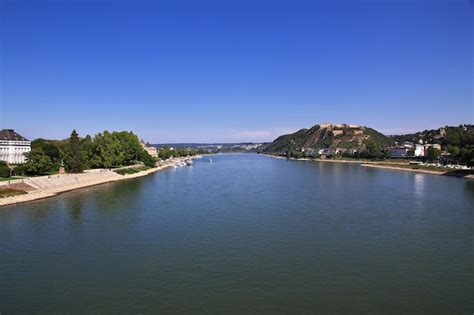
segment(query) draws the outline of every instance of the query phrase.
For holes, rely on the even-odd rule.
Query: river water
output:
[[[0,208],[0,313],[273,313],[473,314],[474,310],[474,182],[456,178],[368,168],[357,165],[283,160],[252,154],[215,155],[211,164],[207,158],[195,161],[194,166],[168,170],[141,178],[103,185],[62,194],[56,197],[24,204]]]

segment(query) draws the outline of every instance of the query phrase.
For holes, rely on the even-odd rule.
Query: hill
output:
[[[420,131],[420,132],[410,134],[390,136],[395,142],[401,144],[405,142],[411,142],[416,143],[421,140],[425,143],[436,143],[441,145],[444,150],[447,150],[452,147],[464,148],[467,146],[474,144],[474,125],[465,124],[467,125],[451,126],[447,126],[436,129]]]
[[[368,151],[373,151],[378,154],[382,152],[384,148],[393,144],[395,139],[390,138],[371,128],[363,126],[344,124],[327,124],[318,124],[308,129],[302,129],[294,133],[280,136],[275,140],[264,148],[262,152],[298,157],[300,152],[304,155],[311,155],[324,148],[328,152],[348,153]]]

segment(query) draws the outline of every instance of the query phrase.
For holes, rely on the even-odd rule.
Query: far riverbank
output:
[[[419,168],[421,166],[415,165],[411,165],[407,163],[399,163],[379,161],[361,160],[326,159],[312,158],[302,158],[298,159],[294,158],[287,158],[282,156],[278,156],[269,154],[262,154],[262,155],[273,158],[280,159],[285,159],[299,161],[311,161],[315,162],[336,163],[341,163],[358,164],[364,167],[379,168],[383,169],[404,171],[435,175],[441,175],[459,177],[474,180],[474,170],[457,171],[459,170],[450,170],[434,169],[434,170]]]

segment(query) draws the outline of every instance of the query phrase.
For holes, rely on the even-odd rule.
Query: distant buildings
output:
[[[17,133],[12,129],[4,129],[0,131],[0,161],[4,161],[10,164],[20,164],[26,162],[26,158],[25,153],[31,151],[31,142],[27,139]]]
[[[404,158],[408,157],[408,148],[404,147],[396,147],[390,149],[390,157],[393,158]]]
[[[428,156],[428,150],[431,148],[437,149],[441,151],[441,144],[423,144],[421,140],[421,142],[417,144],[409,143],[411,142],[406,142],[402,145],[397,147],[390,148],[390,158],[402,158],[413,157],[422,158]]]
[[[333,149],[329,148],[322,148],[324,149],[319,149],[318,153],[320,156],[320,158],[324,158],[323,159],[327,157],[331,156],[336,153],[335,152]]]
[[[441,145],[439,144],[416,144],[415,147],[414,156],[417,157],[424,157],[428,155],[428,150],[431,148],[441,150]]]
[[[157,148],[149,145],[145,144],[143,140],[142,141],[141,139],[140,144],[145,151],[151,156],[155,158],[158,157],[158,152]]]

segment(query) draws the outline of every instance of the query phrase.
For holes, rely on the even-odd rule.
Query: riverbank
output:
[[[377,168],[393,170],[404,171],[420,173],[436,175],[444,175],[450,172],[445,172],[432,170],[420,169],[416,169],[407,167],[397,166],[379,164],[375,164],[363,163],[365,164],[361,164],[361,166],[366,167]]]
[[[358,164],[373,163],[369,160],[338,160],[330,159],[310,158],[298,158],[300,159],[294,158],[289,158],[282,156],[273,155],[269,154],[260,154],[272,158],[289,160],[302,161],[314,161],[318,162],[339,163],[345,163]]]
[[[401,162],[398,163],[394,162],[374,161],[366,160],[354,160],[332,159],[306,158],[302,158],[298,159],[294,158],[289,158],[288,160],[303,161],[308,161],[330,163],[341,163],[358,164],[364,167],[379,168],[383,169],[404,171],[408,172],[412,172],[435,175],[441,175],[457,177],[469,179],[474,181],[474,170],[445,170],[440,168],[438,169],[425,169],[418,165],[412,165],[406,162],[405,163]],[[279,159],[288,159],[288,158],[282,156],[278,156],[267,154],[261,154],[269,157]]]
[[[182,157],[177,158],[161,163],[157,166],[146,170],[131,174],[121,175],[111,170],[104,169],[87,171],[79,174],[65,174],[27,178],[19,180],[13,180],[9,183],[2,183],[1,187],[8,189],[18,189],[27,193],[9,197],[0,198],[0,207],[20,203],[42,199],[55,196],[61,193],[69,191],[102,184],[145,176],[162,170],[168,168],[175,167],[189,158]],[[200,156],[195,156],[194,159]]]

